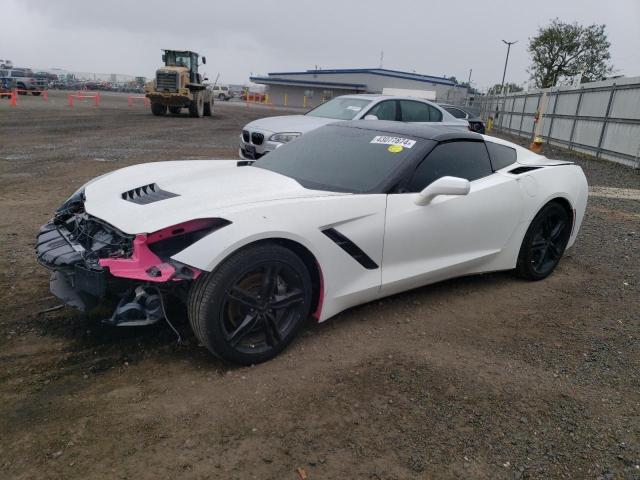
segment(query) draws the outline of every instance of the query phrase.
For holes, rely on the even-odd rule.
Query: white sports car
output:
[[[568,162],[550,160],[508,142],[457,129],[393,122],[360,120],[321,127],[282,147],[255,163],[243,161],[181,161],[140,164],[109,173],[86,184],[65,202],[37,236],[38,261],[52,270],[51,290],[66,303],[85,310],[112,299],[118,303],[108,322],[114,325],[142,325],[165,319],[167,301],[185,301],[195,335],[209,350],[225,360],[241,364],[259,363],[275,356],[288,345],[310,315],[322,322],[349,307],[452,277],[483,272],[515,269],[524,279],[541,280],[550,274],[576,238],[587,202],[587,183],[581,168]]]

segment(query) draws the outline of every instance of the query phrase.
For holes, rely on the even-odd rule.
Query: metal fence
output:
[[[492,117],[494,130],[531,138],[540,137],[547,143],[627,165],[640,169],[640,77],[620,78],[584,84],[577,87],[554,87],[549,89],[477,98],[474,104],[485,121]]]

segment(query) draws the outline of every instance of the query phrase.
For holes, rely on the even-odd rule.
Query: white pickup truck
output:
[[[47,82],[45,78],[36,78],[31,70],[27,68],[12,68],[8,69],[0,70],[0,78],[7,79],[8,83],[23,91],[19,91],[19,94],[26,95],[28,90],[35,96],[40,95],[41,91],[47,87]]]
[[[211,91],[214,98],[221,100],[228,101],[232,96],[228,86],[224,85],[215,85],[211,87]]]

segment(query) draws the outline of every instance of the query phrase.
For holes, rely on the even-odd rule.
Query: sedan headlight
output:
[[[269,140],[275,142],[283,143],[287,143],[293,140],[301,135],[301,133],[299,132],[286,132],[284,133],[277,133],[271,136]]]

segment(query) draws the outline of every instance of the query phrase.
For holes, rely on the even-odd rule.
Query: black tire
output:
[[[154,102],[152,102],[151,105],[151,110],[153,115],[158,116],[162,116],[166,114],[167,112],[167,106],[163,104]]]
[[[181,112],[182,107],[176,106],[170,106],[168,109],[171,114],[176,115],[180,114]]]
[[[225,98],[225,95],[221,93],[221,94],[218,95],[219,100],[223,100],[224,102]]]
[[[534,218],[525,234],[518,258],[516,272],[522,278],[535,281],[544,279],[551,274],[559,262],[564,252],[570,236],[572,227],[572,220],[570,214],[564,206],[556,201],[551,201],[542,208]]]
[[[294,338],[309,316],[312,296],[311,277],[303,261],[291,251],[277,244],[264,243],[245,248],[233,254],[214,271],[201,276],[191,287],[188,300],[188,316],[195,335],[201,343],[222,360],[241,365],[249,365],[264,362],[278,355]]]
[[[205,101],[204,106],[204,116],[212,116],[213,112],[214,104],[214,99],[213,95],[210,95],[209,100],[210,101]]]
[[[193,99],[189,106],[189,112],[191,117],[197,118],[201,118],[204,114],[204,97],[203,93],[199,91],[195,91],[193,94]]]
[[[34,96],[38,96],[42,93],[41,92],[37,92],[33,91],[30,93]]]

